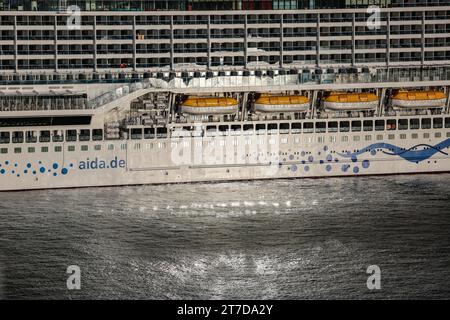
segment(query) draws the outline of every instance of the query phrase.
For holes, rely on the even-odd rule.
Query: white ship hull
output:
[[[40,189],[176,183],[287,178],[306,178],[445,172],[450,171],[450,158],[447,152],[450,145],[449,133],[445,129],[440,131],[432,130],[425,131],[418,130],[419,137],[428,132],[431,139],[397,139],[400,134],[395,134],[396,138],[388,140],[388,134],[383,134],[383,140],[376,140],[376,134],[339,134],[264,135],[171,139],[134,140],[113,142],[87,143],[79,142],[70,144],[76,146],[76,152],[67,152],[67,144],[53,144],[62,146],[64,151],[57,153],[12,154],[0,155],[0,191]],[[342,136],[348,137],[349,141],[359,140],[359,142],[341,143],[328,141],[341,141]],[[81,145],[88,145],[89,151],[80,151]],[[101,151],[94,151],[95,145],[101,145]],[[271,156],[256,158],[263,153]],[[32,144],[38,150],[41,144]],[[364,141],[370,135],[372,141]],[[210,145],[206,149],[200,145]],[[351,150],[351,155],[345,150]],[[436,134],[441,138],[434,138]],[[214,159],[210,155],[215,154]]]

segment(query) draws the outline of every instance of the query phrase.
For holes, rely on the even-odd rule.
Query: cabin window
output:
[[[441,138],[442,136],[441,132],[436,132],[435,134],[435,138]]]
[[[383,120],[375,120],[375,130],[378,131],[384,131],[385,129],[385,121]]]
[[[18,148],[14,148],[14,153],[18,154],[22,152],[22,150],[19,146]]]
[[[303,132],[306,133],[312,133],[314,130],[314,123],[310,122],[306,122],[305,124],[304,122],[303,128]]]
[[[332,133],[337,132],[338,132],[338,122],[334,121],[328,123],[328,132]]]
[[[13,132],[12,135],[12,142],[15,143],[23,143],[24,139],[24,133],[20,131],[18,132]]]
[[[384,136],[382,135],[377,135],[376,138],[378,141],[382,141],[384,138]]]
[[[266,128],[265,124],[256,124],[256,130],[258,134],[260,134],[264,132]]]
[[[445,128],[450,128],[450,118],[445,118]]]
[[[68,146],[68,151],[70,152],[74,152],[75,150],[75,146]]]
[[[438,129],[443,128],[443,119],[441,118],[434,118],[433,121],[433,127],[434,129]]]
[[[94,150],[99,151],[101,151],[102,147],[101,145],[95,145],[94,148]]]
[[[289,123],[281,123],[280,126],[280,133],[283,134],[287,134],[289,133],[289,129],[290,127]]]
[[[98,141],[103,140],[103,130],[101,129],[93,129],[92,135],[92,139],[95,141]]]
[[[316,133],[325,133],[326,131],[326,122],[317,122],[316,125]]]
[[[366,131],[373,131],[373,121],[371,120],[366,120],[364,121],[363,122],[363,130]]]
[[[28,153],[35,153],[35,147],[29,147],[28,149]]]
[[[207,126],[206,129],[207,132],[216,132],[217,130],[217,126]]]
[[[142,139],[142,129],[131,129],[131,139]]]
[[[399,130],[407,130],[408,128],[408,119],[400,119],[398,123]]]
[[[428,139],[430,138],[430,134],[428,133],[424,133],[423,136],[423,138]]]
[[[60,146],[55,146],[54,150],[56,151],[54,152],[62,152],[62,147]]]
[[[108,146],[108,150],[112,151],[113,149],[114,151],[114,145],[113,144],[109,144]]]
[[[41,142],[50,142],[50,131],[40,131],[40,135],[39,140]]]
[[[340,132],[349,132],[350,130],[350,122],[348,121],[341,121],[340,124]]]
[[[421,128],[424,129],[431,129],[431,120],[430,118],[426,118],[421,120]]]
[[[301,123],[292,123],[291,128],[291,132],[294,133],[301,133],[302,125]]]
[[[1,148],[0,151],[1,154],[7,154],[8,153],[8,149],[6,148]]]
[[[241,131],[242,129],[241,125],[232,125],[231,128],[232,131]]]
[[[410,129],[420,129],[420,120],[418,119],[410,119]]]
[[[401,134],[400,135],[400,139],[404,140],[407,139],[407,135],[403,133]]]
[[[41,147],[41,152],[46,153],[49,151],[48,147]]]
[[[88,146],[86,145],[82,145],[80,149],[82,150],[80,151],[88,151]]]
[[[90,130],[88,129],[82,129],[81,131],[80,129],[80,133],[79,140],[82,141],[89,141],[90,139]]]
[[[159,127],[161,128],[157,128],[157,138],[166,138],[167,136],[167,128]]]
[[[224,132],[229,131],[229,126],[227,125],[221,125],[220,124],[219,129],[220,132]]]
[[[372,140],[372,136],[370,135],[366,135],[365,137],[365,141],[371,141]]]
[[[278,124],[274,123],[270,123],[269,125],[268,123],[268,130],[269,132],[273,132],[277,130],[278,128]]]
[[[254,126],[250,124],[246,124],[244,125],[243,126],[243,131],[253,131],[254,127]]]
[[[10,143],[10,132],[0,132],[0,143],[4,144],[6,143]]]
[[[394,119],[389,119],[391,120],[387,120],[387,122],[386,129],[389,130],[396,130],[397,128],[397,121]]]
[[[53,133],[52,138],[53,142],[63,142],[64,138],[64,136],[63,131],[59,130],[54,130]]]
[[[341,139],[342,142],[348,142],[348,136],[342,136]]]
[[[352,130],[353,132],[357,132],[361,131],[362,127],[361,126],[361,121],[352,121]]]
[[[395,138],[395,134],[389,134],[388,137],[389,140],[394,140]]]
[[[414,139],[418,139],[418,134],[417,133],[413,133],[412,135],[411,133],[411,138]]]
[[[77,141],[77,131],[75,130],[67,130],[66,133],[66,141]]]
[[[151,139],[155,138],[155,129],[153,128],[144,128],[144,138],[147,139]]]
[[[26,138],[25,139],[27,143],[36,143],[37,141],[36,132],[34,131],[27,131],[25,135]]]

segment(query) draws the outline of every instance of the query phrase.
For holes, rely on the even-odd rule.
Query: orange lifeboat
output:
[[[309,98],[305,96],[299,95],[263,95],[256,100],[254,105],[255,111],[262,112],[269,112],[273,113],[278,112],[305,112],[309,109],[310,103]]]
[[[440,108],[445,106],[447,98],[447,95],[439,91],[399,91],[392,96],[391,105],[396,108],[414,109],[425,108]]]
[[[186,99],[181,105],[181,112],[185,114],[199,115],[212,114],[229,114],[236,113],[238,108],[238,101],[232,98],[200,97],[195,97],[191,96]]]
[[[325,109],[336,111],[357,111],[372,110],[377,107],[379,102],[379,98],[375,94],[371,93],[353,93],[337,92],[333,92],[327,97],[323,100],[323,105]]]

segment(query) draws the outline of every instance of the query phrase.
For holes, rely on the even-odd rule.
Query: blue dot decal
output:
[[[24,172],[24,174],[27,174],[28,172],[29,171],[25,169]]]
[[[341,168],[343,172],[347,172],[350,167],[349,165],[345,164],[341,166],[343,167]]]
[[[27,166],[27,168],[31,168],[32,164],[31,166],[31,163],[28,163]]]
[[[54,170],[58,169],[58,164],[56,163],[53,164],[53,169],[56,169]]]
[[[371,149],[371,155],[374,156],[377,154],[377,151],[373,149],[372,151]]]
[[[309,162],[313,162],[314,160],[313,156],[309,156],[308,159]]]
[[[291,167],[291,171],[296,172],[297,170],[297,166],[296,165],[292,165]]]
[[[328,146],[324,146],[323,150],[326,152],[328,150]]]
[[[5,161],[5,165],[9,165],[9,161]]]
[[[326,168],[326,169],[329,173],[332,169],[331,165],[327,165]]]
[[[353,171],[355,174],[359,173],[359,166],[358,168],[357,166],[353,168]]]
[[[5,174],[5,169],[1,169],[0,172],[1,174]]]
[[[356,156],[352,156],[351,159],[352,162],[357,162],[357,157]]]
[[[71,164],[70,163],[70,167],[73,167],[75,165]]]
[[[370,166],[370,162],[369,160],[365,160],[362,162],[362,166],[364,169],[368,169]]]
[[[61,171],[62,174],[65,175],[68,173],[68,169],[67,168],[63,168]]]
[[[57,175],[56,171],[54,174],[53,172],[53,176],[57,176]]]
[[[41,167],[40,170],[41,173],[45,173],[45,171],[46,171],[44,167]]]
[[[306,171],[304,172],[308,172],[310,170],[309,166],[305,166],[304,170]]]

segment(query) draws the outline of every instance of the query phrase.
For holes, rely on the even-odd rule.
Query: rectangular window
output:
[[[395,134],[389,134],[388,137],[389,140],[394,140],[395,138]]]
[[[82,145],[80,149],[82,150],[80,151],[88,151],[88,146],[86,145]]]
[[[385,121],[383,120],[375,120],[375,130],[378,131],[384,131],[385,129]]]
[[[45,153],[48,152],[49,148],[48,150],[48,147],[41,147],[41,152]]]
[[[348,136],[342,136],[341,139],[342,142],[348,142]]]
[[[430,138],[430,134],[428,133],[424,133],[423,136],[423,138],[427,139]]]
[[[75,150],[75,146],[68,146],[68,151],[70,152],[74,152]]]
[[[382,141],[384,138],[384,136],[382,135],[377,135],[376,138],[378,141]]]
[[[75,130],[67,130],[66,133],[66,141],[77,141],[77,131]]]
[[[398,124],[399,130],[407,130],[408,128],[408,119],[400,119]]]
[[[8,149],[6,148],[0,148],[0,153],[3,154],[7,154],[8,153]]]
[[[407,139],[407,135],[403,133],[401,134],[400,135],[400,139],[404,140]]]
[[[303,128],[303,132],[306,133],[313,133],[314,129],[314,123],[310,122],[306,122],[308,123],[304,123]]]
[[[417,133],[413,133],[412,135],[411,133],[411,138],[414,139],[418,139],[418,134]]]
[[[265,124],[256,124],[256,130],[257,134],[264,134],[266,129],[266,128]],[[219,126],[219,131],[220,129],[220,127],[228,127],[226,126]]]
[[[360,136],[354,136],[353,139],[353,141],[358,142],[356,141],[360,141]]]
[[[434,118],[433,121],[433,127],[434,129],[438,129],[443,128],[443,119],[441,118]]]
[[[366,120],[364,121],[363,122],[363,130],[366,131],[373,131],[373,121],[371,120]]]
[[[314,125],[316,125],[316,133],[325,133],[326,131],[326,122],[318,122]]]
[[[113,144],[109,144],[108,146],[108,150],[112,151],[113,149],[114,151],[114,145]]]
[[[418,119],[410,119],[410,129],[420,129],[420,120]]]
[[[26,139],[25,139],[27,143],[36,143],[37,141],[36,132],[34,131],[27,131],[25,135],[26,137]]]
[[[387,130],[396,130],[397,128],[397,120],[393,119],[389,119],[388,121],[387,119],[387,124],[386,126]]]
[[[8,132],[0,132],[0,143],[4,144],[9,143],[10,143],[10,133]]]
[[[24,141],[24,133],[20,131],[18,132],[13,132],[12,135],[12,143],[23,143]]]
[[[82,129],[80,130],[79,141],[89,141],[90,139],[90,130],[88,129]]]
[[[300,123],[292,123],[291,127],[291,131],[294,135],[295,134],[301,133],[302,128],[302,124]]]
[[[371,135],[366,135],[365,137],[365,141],[371,141],[372,137]]]
[[[62,147],[60,146],[55,146],[54,150],[56,151],[54,152],[62,152]]]
[[[348,121],[341,121],[340,124],[340,132],[349,132],[350,130],[350,122]]]
[[[338,132],[338,123],[337,121],[333,121],[328,123],[328,132],[333,133]]]
[[[94,150],[99,151],[101,151],[102,147],[101,149],[101,145],[95,145],[94,148]]]
[[[289,134],[289,131],[290,127],[289,123],[281,123],[280,126],[280,134]]]
[[[421,128],[424,129],[431,129],[431,119],[427,118],[423,119],[421,119]]]
[[[14,153],[18,154],[22,152],[22,149],[20,148],[14,148]]]
[[[442,136],[443,135],[439,132],[436,132],[435,134],[435,138],[441,138]]]
[[[40,131],[39,142],[50,142],[50,131],[46,130],[44,131]]]
[[[352,132],[357,132],[361,131],[361,121],[352,121]]]
[[[35,147],[29,147],[28,149],[28,153],[35,153]]]
[[[103,130],[101,129],[93,129],[92,134],[92,139],[95,141],[99,141],[103,140]]]

